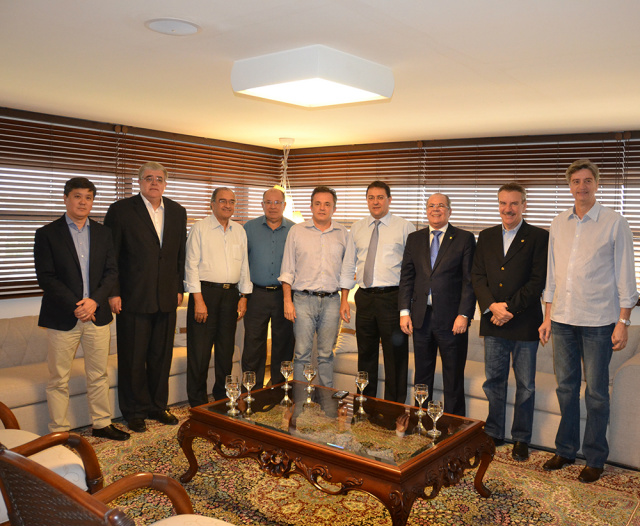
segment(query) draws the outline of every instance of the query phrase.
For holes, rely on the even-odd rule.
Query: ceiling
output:
[[[632,0],[447,0],[0,0],[0,106],[278,148],[280,137],[295,137],[294,148],[363,143],[511,135],[640,130],[640,2]],[[390,67],[395,75],[395,92],[389,101],[308,110],[233,94],[229,76],[235,60],[312,44],[323,44]],[[149,31],[143,22],[160,17],[180,18],[198,24],[202,31],[190,37],[167,36]]]

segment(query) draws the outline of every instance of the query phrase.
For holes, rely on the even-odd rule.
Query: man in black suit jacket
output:
[[[468,327],[475,311],[475,299],[471,282],[471,269],[476,240],[472,233],[454,227],[448,223],[451,212],[451,205],[448,196],[436,193],[429,198],[427,205],[428,227],[408,235],[402,263],[399,293],[400,324],[402,331],[409,335],[413,334],[414,344],[415,372],[414,384],[428,384],[430,399],[432,395],[437,352],[439,347],[443,370],[444,398],[444,412],[465,416],[464,373],[468,344]]]
[[[484,336],[486,380],[483,388],[489,402],[489,411],[484,430],[499,446],[505,437],[505,412],[510,359],[513,354],[513,368],[516,380],[516,397],[511,435],[515,443],[511,454],[515,460],[522,461],[528,458],[528,445],[531,439],[535,398],[536,357],[539,337],[538,328],[542,322],[541,294],[545,286],[549,234],[546,230],[530,225],[522,218],[526,207],[526,189],[518,183],[507,183],[498,190],[499,210],[503,224],[485,230],[480,233],[472,271],[473,287],[478,300],[481,316],[480,334]]]
[[[177,305],[182,303],[187,217],[186,210],[179,204],[163,196],[167,181],[167,170],[159,163],[147,162],[139,170],[140,195],[114,202],[107,212],[104,223],[112,229],[120,277],[109,301],[113,312],[117,314],[118,364],[118,388],[120,409],[131,430],[138,432],[146,431],[144,419],[148,417],[166,424],[177,425],[177,418],[167,410],[168,394],[168,381],[171,364]]]
[[[39,285],[44,290],[38,325],[47,328],[49,379],[46,391],[51,421],[48,428],[53,432],[69,431],[70,427],[68,416],[69,394],[68,383],[72,362],[79,344],[83,345],[89,409],[92,420],[94,436],[125,441],[130,435],[112,426],[107,365],[110,343],[110,324],[112,316],[108,301],[109,294],[117,279],[117,271],[112,239],[108,228],[88,218],[96,192],[95,184],[85,178],[73,178],[65,183],[64,196],[66,212],[62,217],[37,230],[35,235],[34,252],[35,267]]]

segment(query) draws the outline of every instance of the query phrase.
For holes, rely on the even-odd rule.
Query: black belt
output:
[[[228,289],[237,288],[237,283],[217,283],[205,281],[201,281],[201,285],[207,287],[217,288]]]
[[[300,291],[294,291],[303,294],[316,296],[322,298],[327,297],[331,297],[337,294],[338,294],[339,291],[330,292],[326,292],[322,291],[319,292],[315,291],[304,290]]]
[[[266,286],[262,286],[255,284],[253,284],[254,288],[256,288],[269,291],[273,291],[282,290],[282,285]]]
[[[398,291],[400,287],[396,286],[389,286],[385,287],[376,287],[362,288],[358,289],[365,293],[374,294],[380,294],[389,292]]]

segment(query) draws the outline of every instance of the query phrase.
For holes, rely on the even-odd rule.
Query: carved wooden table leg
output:
[[[491,492],[483,483],[483,478],[493,458],[493,454],[486,452],[481,452],[481,460],[474,481],[474,486],[476,490],[482,497],[487,498],[491,496]]]
[[[189,463],[189,468],[180,478],[181,483],[187,483],[194,477],[198,470],[198,463],[193,450],[192,444],[195,436],[191,431],[191,421],[187,420],[179,429],[177,436],[177,439]]]

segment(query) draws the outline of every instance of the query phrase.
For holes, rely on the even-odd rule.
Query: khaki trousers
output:
[[[107,374],[107,364],[110,342],[110,325],[97,326],[92,322],[78,322],[73,329],[66,331],[47,329],[48,341],[48,367],[50,376],[46,391],[50,418],[49,429],[52,433],[70,430],[70,424],[67,416],[69,403],[69,390],[68,386],[72,365],[79,343],[82,342],[84,353],[88,405],[93,427],[98,429],[111,425],[111,408],[109,402],[109,384]]]

